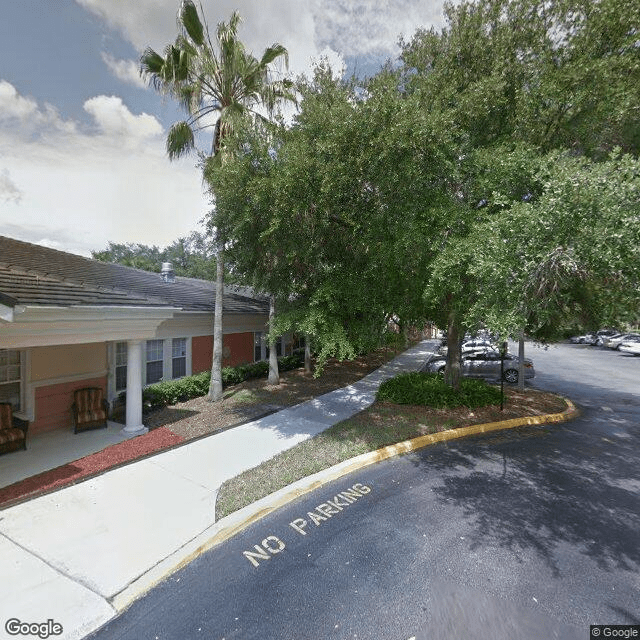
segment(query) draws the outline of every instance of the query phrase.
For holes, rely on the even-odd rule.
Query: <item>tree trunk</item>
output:
[[[519,336],[519,350],[518,354],[519,360],[518,388],[520,391],[524,391],[525,385],[525,370],[524,361],[525,351],[524,334],[524,330],[521,330]]]
[[[459,390],[460,386],[461,370],[461,343],[460,338],[461,328],[455,316],[455,312],[451,312],[449,316],[449,320],[447,338],[447,360],[445,372],[445,382],[453,387],[454,389]]]
[[[218,244],[216,258],[216,286],[215,303],[214,322],[213,353],[211,373],[211,378],[207,400],[214,402],[222,399],[222,364],[223,340],[222,319],[223,313],[224,261],[223,244],[220,240]]]
[[[276,348],[276,340],[273,334],[273,323],[275,315],[275,296],[270,296],[269,323],[269,366],[268,385],[275,385],[279,384],[279,375]]]
[[[403,323],[402,327],[403,347],[404,349],[408,348],[410,342],[409,337],[409,326],[405,323]]]
[[[306,374],[311,374],[311,355],[310,338],[309,334],[305,334],[305,339],[304,362],[304,370]]]

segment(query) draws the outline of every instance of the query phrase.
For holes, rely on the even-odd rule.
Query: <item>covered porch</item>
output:
[[[32,307],[18,305],[3,315],[2,332],[3,373],[11,379],[3,387],[10,395],[3,400],[14,405],[14,415],[29,423],[26,449],[0,455],[0,488],[64,465],[146,432],[142,419],[143,347],[145,340],[154,338],[159,326],[174,315],[175,308]],[[127,393],[125,425],[107,421],[107,428],[100,428],[74,433],[73,407],[76,390],[99,387],[106,399],[115,374],[111,347],[116,340],[125,345],[128,364],[125,372]]]
[[[68,428],[62,428],[34,434],[28,436],[27,449],[5,454],[0,457],[0,489],[43,472],[56,468],[102,450],[110,446],[124,441],[137,435],[136,433],[128,433],[123,429],[123,425],[109,421],[107,428],[83,432],[76,434]]]

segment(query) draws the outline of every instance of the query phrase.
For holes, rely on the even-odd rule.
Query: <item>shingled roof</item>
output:
[[[0,235],[0,303],[12,307],[19,305],[65,306],[138,306],[179,308],[186,311],[214,312],[215,304],[215,283],[209,281],[177,277],[174,283],[164,282],[159,274],[120,265],[108,263],[5,237]],[[249,295],[245,289],[241,292],[225,286],[223,306],[226,313],[268,313],[268,301],[261,297]]]

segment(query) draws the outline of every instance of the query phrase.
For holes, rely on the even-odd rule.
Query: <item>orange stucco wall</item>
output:
[[[73,423],[71,409],[73,401],[73,391],[85,387],[101,387],[106,390],[107,378],[103,376],[84,380],[39,387],[35,389],[35,420],[29,424],[29,434],[34,434],[61,428],[71,428]]]
[[[194,374],[211,369],[212,356],[213,352],[213,336],[199,336],[192,338],[192,373]]]
[[[254,347],[254,336],[253,332],[246,332],[242,333],[226,334],[223,337],[223,366],[235,366],[241,364],[253,362],[254,356],[253,345]],[[192,372],[195,374],[206,370],[210,370],[213,352],[213,336],[199,336],[192,338]]]
[[[223,336],[223,366],[234,366],[253,362],[254,358],[254,336],[253,332],[227,334]]]

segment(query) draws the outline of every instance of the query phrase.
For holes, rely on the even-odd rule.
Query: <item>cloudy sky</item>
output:
[[[167,129],[183,116],[169,99],[163,99],[141,81],[138,71],[139,54],[148,46],[160,51],[176,37],[176,16],[179,0],[23,0],[3,3],[0,25],[0,234],[84,255],[105,248],[109,241],[164,246],[196,229],[209,207],[193,157],[169,163],[163,146]],[[398,36],[410,37],[418,26],[441,25],[441,0],[201,0],[211,31],[236,8],[243,18],[239,36],[257,56],[275,41],[288,48],[292,75],[308,72],[313,60],[324,54],[335,66],[360,76],[373,74],[386,59],[396,57]]]

